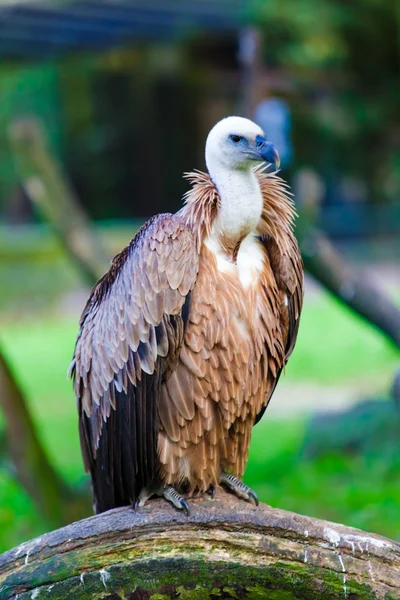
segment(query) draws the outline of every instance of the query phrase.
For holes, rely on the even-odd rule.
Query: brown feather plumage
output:
[[[186,195],[184,208],[179,212],[194,233],[200,255],[199,273],[191,298],[191,311],[179,360],[181,373],[186,372],[184,379],[191,378],[195,381],[207,380],[209,387],[202,392],[199,386],[192,400],[196,411],[218,414],[209,430],[210,420],[186,419],[181,440],[190,440],[200,453],[188,451],[181,468],[182,477],[189,461],[191,474],[188,483],[191,490],[205,490],[214,481],[212,474],[216,472],[218,480],[222,468],[242,477],[247,459],[252,427],[256,418],[267,406],[279,376],[295,343],[303,295],[302,262],[293,233],[294,207],[286,184],[277,175],[268,175],[258,169],[257,173],[264,200],[264,209],[258,229],[261,243],[265,249],[264,266],[257,288],[246,294],[237,280],[219,272],[214,257],[203,244],[204,238],[210,234],[219,206],[218,192],[208,174],[196,172],[186,175],[193,187]],[[167,483],[175,484],[175,474],[169,472],[168,462],[162,469],[162,477]],[[224,249],[234,263],[236,259],[237,247]],[[246,322],[248,334],[245,340],[237,321]],[[180,441],[171,447],[171,451],[180,454]],[[295,306],[293,323],[289,317],[289,308]],[[169,381],[169,393],[173,395],[173,381]],[[200,352],[206,347],[209,352],[203,357]],[[207,465],[200,459],[207,455]],[[207,453],[204,448],[208,443],[210,449]],[[198,444],[201,439],[201,453]]]
[[[205,491],[212,484],[218,484],[223,469],[241,478],[246,464],[252,428],[268,404],[280,374],[295,344],[303,296],[303,267],[293,231],[294,209],[287,186],[279,177],[256,170],[265,206],[257,230],[259,250],[262,254],[262,269],[256,282],[245,291],[235,271],[221,273],[215,256],[204,243],[212,228],[220,207],[219,192],[208,174],[197,172],[185,174],[192,186],[185,196],[185,205],[175,216],[165,215],[154,218],[141,229],[130,245],[113,260],[110,270],[95,287],[82,315],[72,370],[80,408],[80,434],[85,463],[95,484],[99,459],[107,461],[119,451],[111,439],[109,448],[104,446],[105,433],[112,420],[117,420],[122,398],[136,397],[127,417],[139,442],[130,438],[135,464],[135,486],[119,496],[108,495],[108,490],[98,489],[97,508],[101,510],[132,500],[154,476],[164,483],[184,487],[188,492]],[[232,243],[228,240],[222,244],[228,261],[235,265],[240,247],[240,239]],[[141,470],[151,438],[155,462],[146,479]],[[147,402],[157,393],[156,405],[150,414]],[[118,466],[109,464],[109,478],[114,477]],[[149,438],[139,429],[145,422]]]

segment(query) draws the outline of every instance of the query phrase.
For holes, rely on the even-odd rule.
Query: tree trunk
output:
[[[261,79],[261,67],[262,61],[261,56],[262,46],[261,33],[256,27],[246,27],[240,31],[238,43],[239,48],[238,57],[241,73],[240,97],[239,98],[237,114],[241,115],[250,119],[252,118],[252,114],[258,99],[257,94]]]
[[[219,598],[287,600],[343,600],[398,599],[400,595],[400,545],[390,540],[341,525],[318,520],[262,505],[257,509],[219,489],[215,501],[205,497],[191,501],[192,514],[188,518],[162,500],[152,500],[136,513],[131,508],[121,508],[73,524],[21,545],[0,557],[0,600],[56,599],[163,600],[174,598],[197,600]]]
[[[71,519],[80,517],[87,514],[90,506],[88,493],[84,489],[81,493],[70,490],[58,476],[48,459],[35,428],[23,394],[0,348],[0,404],[5,416],[6,439],[9,452],[15,466],[19,480],[38,507],[49,521],[56,525],[70,522]]]

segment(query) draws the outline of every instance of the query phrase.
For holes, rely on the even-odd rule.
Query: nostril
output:
[[[257,148],[261,148],[265,142],[266,141],[263,137],[259,136],[257,136],[256,139],[256,146]]]

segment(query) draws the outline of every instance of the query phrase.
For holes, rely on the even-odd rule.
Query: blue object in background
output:
[[[285,168],[291,165],[293,158],[293,152],[291,138],[291,115],[289,106],[284,100],[274,97],[263,99],[256,108],[254,114],[254,121],[264,130],[267,140],[272,142],[277,148],[279,152],[281,160],[281,166]]]

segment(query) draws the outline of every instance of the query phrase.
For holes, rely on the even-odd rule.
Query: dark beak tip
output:
[[[263,160],[268,163],[272,164],[276,170],[280,168],[280,157],[278,151],[274,145],[270,142],[265,142],[261,150],[260,154]]]

